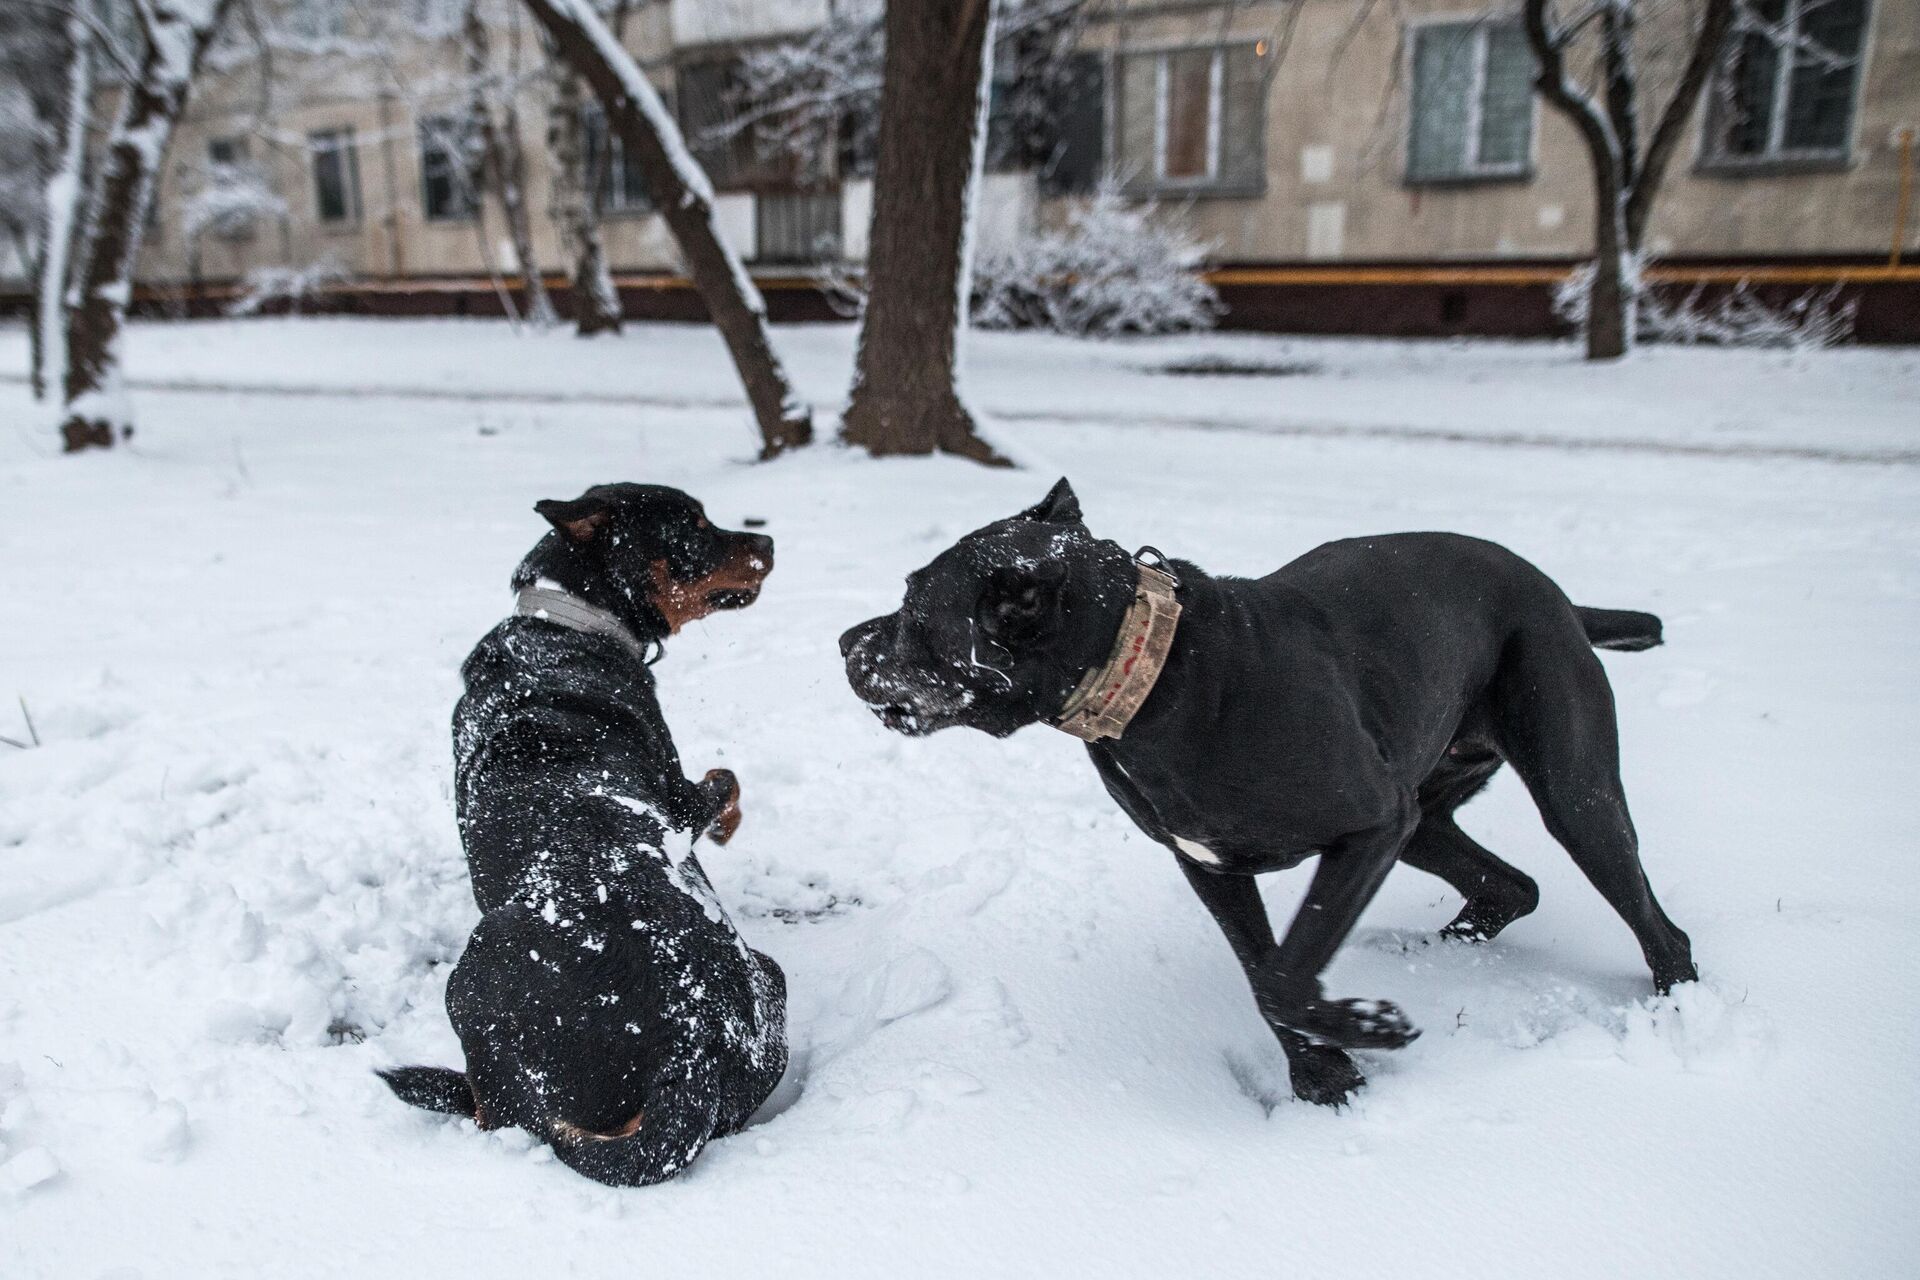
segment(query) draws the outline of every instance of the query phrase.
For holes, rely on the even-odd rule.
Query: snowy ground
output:
[[[1586,370],[1565,346],[1312,342],[1223,336],[1101,346],[994,335],[974,347],[972,385],[1028,469],[995,473],[944,460],[877,463],[829,447],[759,466],[716,340],[698,328],[640,327],[614,342],[514,337],[498,324],[307,321],[136,328],[134,378],[303,392],[145,390],[134,449],[65,460],[30,430],[19,333],[0,336],[0,735],[23,736],[11,698],[24,694],[45,745],[0,756],[0,1276],[1141,1275],[1911,1276],[1919,1182],[1920,768],[1911,733],[1920,694],[1920,355],[1887,351],[1798,356],[1652,351],[1617,370]],[[1655,1002],[1631,938],[1548,838],[1509,777],[1467,811],[1469,827],[1541,881],[1542,908],[1486,949],[1431,944],[1455,903],[1437,880],[1397,870],[1330,974],[1337,993],[1394,998],[1427,1030],[1412,1048],[1366,1062],[1373,1085],[1342,1114],[1297,1104],[1226,948],[1165,853],[1131,831],[1064,735],[890,737],[846,692],[833,641],[843,626],[894,605],[902,576],[966,530],[1035,500],[1058,473],[1072,476],[1098,533],[1254,573],[1336,535],[1447,527],[1499,539],[1537,561],[1584,604],[1655,609],[1668,621],[1667,648],[1606,658],[1621,702],[1627,780],[1655,887],[1694,942],[1705,982]],[[780,545],[763,602],[680,637],[658,674],[689,769],[725,762],[743,777],[747,825],[705,863],[750,937],[788,971],[797,1059],[785,1109],[660,1189],[617,1193],[578,1179],[526,1140],[403,1109],[370,1073],[376,1065],[459,1061],[440,999],[473,912],[451,817],[447,723],[465,650],[506,609],[506,573],[542,529],[529,504],[611,478],[678,483],[726,522],[760,515]],[[779,334],[808,394],[829,403],[845,388],[850,331],[818,327]],[[1148,370],[1205,355],[1302,368],[1265,379],[1171,378]],[[1274,916],[1290,912],[1300,875],[1268,878]]]

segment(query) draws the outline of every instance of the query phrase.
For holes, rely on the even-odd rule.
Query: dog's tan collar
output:
[[[533,586],[520,589],[516,595],[514,612],[516,616],[538,618],[585,633],[605,636],[614,640],[644,664],[650,662],[648,649],[616,615],[558,588]]]
[[[1053,726],[1087,742],[1120,737],[1153,690],[1169,656],[1182,608],[1176,598],[1177,578],[1165,568],[1166,558],[1153,547],[1142,547],[1135,555],[1137,582],[1134,599],[1122,621],[1110,655],[1104,665],[1087,673],[1068,697]]]

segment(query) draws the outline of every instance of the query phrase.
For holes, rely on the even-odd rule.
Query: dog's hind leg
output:
[[[1480,791],[1502,764],[1500,757],[1475,741],[1461,741],[1448,751],[1448,760],[1419,787],[1418,797],[1422,810],[1421,820],[1399,860],[1444,880],[1466,900],[1454,920],[1441,931],[1443,937],[1467,941],[1488,941],[1517,919],[1536,910],[1539,898],[1536,882],[1464,834],[1452,817],[1457,808]]]
[[[1455,919],[1440,931],[1443,937],[1468,941],[1489,941],[1514,921],[1536,910],[1540,897],[1533,879],[1484,848],[1458,828],[1450,814],[1427,814],[1400,856],[1402,862],[1447,881],[1465,900]]]
[[[1522,635],[1515,637],[1492,690],[1495,717],[1504,752],[1526,785],[1549,831],[1634,933],[1660,992],[1697,977],[1687,935],[1671,922],[1655,898],[1639,858],[1637,839],[1619,776],[1618,732],[1613,696],[1601,664],[1586,645],[1584,636]]]
[[[1257,884],[1252,876],[1220,874],[1204,870],[1183,857],[1178,862],[1190,885],[1214,918],[1250,980],[1260,962],[1272,952],[1276,944]],[[1287,1058],[1291,1085],[1297,1097],[1319,1105],[1341,1105],[1366,1082],[1347,1053],[1335,1047],[1315,1044],[1302,1034],[1283,1028],[1273,1028]]]

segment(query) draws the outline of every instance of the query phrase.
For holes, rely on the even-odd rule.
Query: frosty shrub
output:
[[[227,314],[236,317],[256,315],[274,303],[285,303],[288,314],[299,314],[305,302],[325,286],[351,279],[351,273],[335,259],[326,257],[303,267],[260,267],[249,271],[245,278],[243,291],[227,309]]]
[[[265,175],[253,165],[243,164],[210,164],[204,172],[197,190],[184,202],[181,216],[183,233],[192,240],[207,232],[226,238],[240,238],[252,233],[256,219],[276,219],[287,212],[286,202],[275,192]]]
[[[1075,206],[1062,230],[1036,232],[1007,249],[977,260],[972,283],[972,318],[977,327],[992,329],[1035,328],[1083,336],[1104,337],[1127,333],[1155,334],[1212,328],[1222,308],[1215,290],[1196,271],[1210,246],[1195,240],[1173,220],[1155,216],[1155,206],[1129,203],[1110,188]]]
[[[1699,285],[1670,304],[1642,282],[1640,261],[1630,259],[1623,264],[1623,282],[1633,298],[1635,341],[1781,349],[1820,349],[1851,341],[1858,302],[1840,300],[1841,285],[1812,290],[1774,306],[1754,293],[1744,282],[1708,303],[1705,285]],[[1594,270],[1590,262],[1569,275],[1556,289],[1553,304],[1554,315],[1580,332],[1585,330],[1588,293]]]

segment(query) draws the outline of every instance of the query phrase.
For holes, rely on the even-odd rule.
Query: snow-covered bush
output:
[[[223,237],[241,237],[250,233],[256,219],[283,216],[287,210],[286,202],[272,188],[265,175],[249,163],[209,165],[196,191],[184,202],[181,215],[183,232],[191,240],[208,231]]]
[[[1072,210],[1064,229],[1036,232],[1007,249],[977,260],[972,284],[974,325],[988,329],[1037,328],[1078,335],[1102,337],[1125,333],[1167,333],[1212,328],[1222,308],[1215,290],[1197,273],[1209,245],[1194,239],[1181,224],[1152,205],[1128,202],[1116,190],[1104,189]]]
[[[350,279],[352,274],[335,259],[328,257],[302,267],[260,267],[247,272],[242,293],[227,309],[229,316],[242,317],[257,314],[271,304],[284,301],[290,314],[299,314],[306,299],[324,286]]]
[[[1643,280],[1641,261],[1629,258],[1623,265],[1623,285],[1632,296],[1635,341],[1689,345],[1699,344],[1756,348],[1821,349],[1852,340],[1858,302],[1840,299],[1841,285],[1811,290],[1777,305],[1768,303],[1743,282],[1709,301],[1704,283],[1669,304]],[[1569,275],[1556,289],[1553,304],[1554,316],[1583,333],[1594,266],[1589,262]]]

